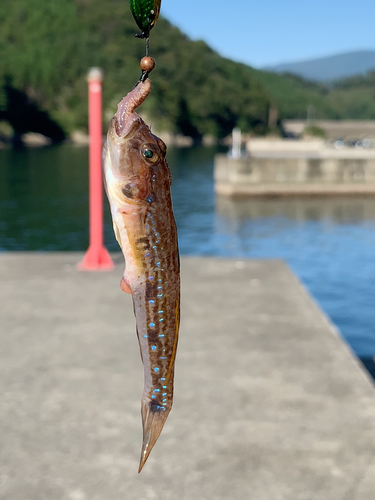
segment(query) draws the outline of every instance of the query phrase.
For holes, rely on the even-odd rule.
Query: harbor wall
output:
[[[329,150],[318,154],[311,152],[304,153],[298,152],[284,153],[271,152],[235,159],[223,154],[215,156],[214,169],[215,191],[219,194],[232,196],[239,195],[293,195],[356,194],[375,194],[375,154],[371,151],[351,151],[345,152]]]

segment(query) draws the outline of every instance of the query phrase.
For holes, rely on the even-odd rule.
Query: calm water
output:
[[[375,199],[367,198],[297,199],[246,200],[236,201],[220,198],[215,199],[212,180],[213,156],[217,150],[210,148],[170,150],[168,157],[173,176],[173,198],[182,254],[239,257],[283,258],[290,265],[334,322],[359,356],[369,358],[375,355]],[[0,250],[75,250],[85,250],[88,244],[87,152],[85,148],[64,147],[18,151],[0,150]],[[108,209],[106,204],[105,240],[109,250],[119,250],[113,235]]]

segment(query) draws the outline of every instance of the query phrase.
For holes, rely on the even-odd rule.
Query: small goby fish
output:
[[[139,468],[140,472],[161,432],[172,406],[173,394],[174,367],[178,337],[180,309],[180,280],[178,247],[176,226],[173,214],[170,189],[171,175],[166,159],[166,147],[162,140],[151,133],[150,129],[134,110],[146,99],[151,89],[151,81],[147,78],[141,82],[119,103],[117,112],[110,122],[106,142],[103,149],[103,162],[106,190],[110,204],[115,235],[125,257],[125,270],[121,283],[122,290],[132,294],[137,332],[144,369],[144,388],[141,404],[143,428],[143,442]]]

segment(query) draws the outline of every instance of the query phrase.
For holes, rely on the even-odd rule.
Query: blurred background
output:
[[[169,146],[168,159],[173,175],[173,198],[182,255],[285,258],[373,375],[374,371],[375,341],[375,263],[375,197],[233,198],[215,195],[213,172],[215,154],[229,152],[233,127],[241,129],[243,147],[256,138],[294,142],[318,140],[331,150],[373,150],[375,138],[375,43],[373,36],[374,4],[368,0],[353,2],[289,1],[285,3],[237,1],[234,5],[214,0],[181,2],[162,0],[162,16],[151,36],[151,53],[157,64],[152,76],[153,90],[140,112]],[[139,60],[144,54],[144,43],[134,37],[137,30],[126,0],[3,0],[0,11],[0,251],[85,251],[88,245],[88,198],[87,71],[92,65],[104,68],[103,96],[104,130],[118,103],[140,77]],[[119,251],[106,205],[105,237],[108,250]]]

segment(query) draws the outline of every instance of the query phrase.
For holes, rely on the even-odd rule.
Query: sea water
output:
[[[169,149],[168,158],[173,177],[172,190],[174,210],[178,229],[181,255],[194,255],[244,258],[280,258],[286,261],[335,324],[355,352],[362,358],[374,358],[375,351],[375,197],[356,197],[237,199],[215,197],[213,182],[213,159],[218,148]],[[22,151],[0,150],[0,251],[85,251],[88,245],[88,198],[87,149],[70,146],[61,146],[41,149],[26,149]],[[113,235],[108,205],[105,199],[105,239],[107,248],[112,251],[120,250]]]

